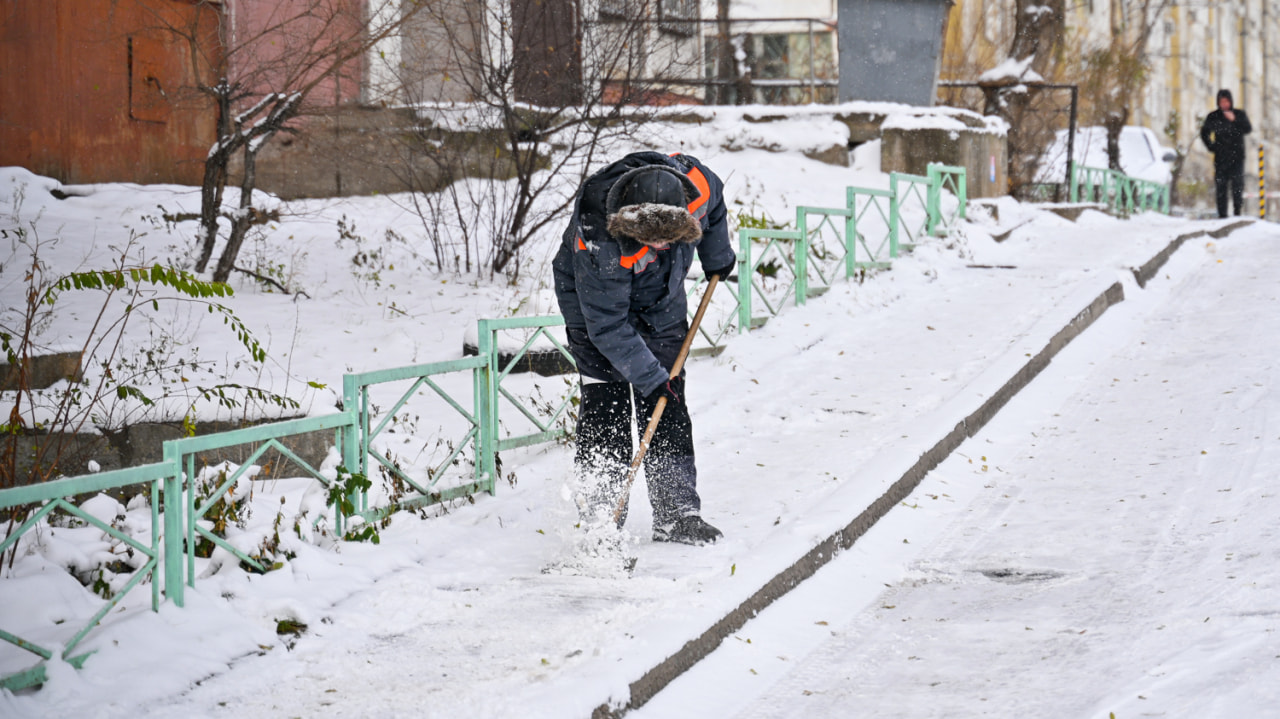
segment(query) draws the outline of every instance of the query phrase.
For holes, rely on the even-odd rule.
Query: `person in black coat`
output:
[[[566,326],[568,345],[582,380],[575,465],[583,491],[578,503],[584,515],[611,516],[624,486],[633,452],[632,412],[642,432],[659,398],[669,400],[643,462],[653,516],[653,540],[698,544],[716,541],[723,534],[701,518],[690,416],[686,405],[684,376],[669,377],[689,326],[685,281],[696,253],[707,276],[729,277],[737,262],[729,236],[722,181],[696,158],[687,155],[640,152],[625,156],[592,175],[579,189],[572,216],[553,264],[555,292]]]
[[[1230,190],[1235,215],[1241,215],[1243,200],[1243,178],[1245,157],[1244,136],[1251,132],[1251,124],[1245,111],[1234,107],[1231,92],[1225,88],[1217,93],[1218,109],[1210,113],[1205,119],[1200,132],[1201,138],[1209,151],[1214,154],[1216,204],[1219,217],[1224,218],[1228,216],[1227,194]]]

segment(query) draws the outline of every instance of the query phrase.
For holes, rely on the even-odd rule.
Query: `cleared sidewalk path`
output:
[[[1280,299],[1274,276],[1280,261],[1280,228],[1261,226],[1235,234],[1212,251],[1190,246],[1174,258],[1168,273],[1112,310],[1008,405],[998,417],[925,478],[914,494],[847,553],[736,633],[735,637],[633,716],[818,717],[900,717],[1272,717],[1280,697],[1280,553],[1276,546],[1278,433],[1280,363]]]

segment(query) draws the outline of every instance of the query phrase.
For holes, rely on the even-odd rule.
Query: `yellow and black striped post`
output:
[[[1258,150],[1258,171],[1259,193],[1259,218],[1265,221],[1266,215],[1265,171],[1265,166],[1264,147],[1260,144]]]

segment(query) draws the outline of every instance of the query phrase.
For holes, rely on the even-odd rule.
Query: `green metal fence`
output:
[[[1073,165],[1069,181],[1071,202],[1095,202],[1107,205],[1109,211],[1119,216],[1126,217],[1136,212],[1151,211],[1168,214],[1170,210],[1169,186],[1163,184],[1131,177],[1110,169]]]
[[[357,515],[367,522],[395,511],[495,489],[503,451],[565,439],[578,387],[575,377],[564,377],[564,391],[544,395],[544,381],[512,373],[535,345],[549,346],[571,366],[573,357],[550,329],[564,325],[562,316],[479,320],[478,357],[344,375],[342,411],[325,416],[277,422],[237,430],[164,442],[162,463],[0,491],[0,510],[29,507],[29,517],[0,543],[1,555],[54,511],[64,511],[100,529],[146,558],[125,586],[61,647],[60,656],[79,668],[90,653],[74,654],[83,639],[127,593],[149,578],[152,583],[152,610],[159,608],[161,587],[176,607],[184,605],[184,586],[194,586],[198,546],[221,548],[257,572],[269,570],[266,559],[218,535],[208,515],[269,451],[277,452],[326,488],[338,537]],[[717,320],[703,322],[699,353],[718,353],[731,334],[757,327],[779,313],[789,297],[797,306],[829,289],[842,272],[847,279],[864,268],[886,267],[898,255],[900,232],[910,244],[927,235],[948,232],[964,214],[966,177],[963,169],[935,165],[926,178],[892,173],[889,190],[847,187],[845,208],[798,207],[796,230],[740,228],[736,289],[731,282],[714,299]],[[152,517],[149,543],[138,540],[84,512],[65,498],[136,485],[147,485]],[[330,431],[343,464],[335,480],[299,457],[279,440],[305,433]],[[0,679],[0,687],[14,689],[44,682],[43,662],[52,658],[56,649],[0,629],[0,638],[38,657],[36,665]],[[413,459],[393,454],[391,443],[406,443],[421,413],[442,426],[434,439],[441,452],[421,452]],[[1102,177],[1103,190],[1138,208],[1159,200],[1153,189],[1131,181],[1124,187],[1115,177]],[[236,467],[196,470],[197,454],[256,444]],[[406,488],[391,495],[344,483],[358,476],[367,482],[374,471]],[[950,212],[943,210],[943,191],[956,196],[959,205]],[[518,335],[514,352],[502,352],[502,338]],[[705,277],[691,280],[690,294],[703,288]],[[1087,193],[1095,191],[1087,172],[1082,175]],[[901,207],[918,208],[904,221]]]
[[[819,296],[827,291],[839,277],[850,278],[857,269],[851,259],[854,254],[857,234],[855,229],[854,212],[848,208],[829,208],[801,206],[796,209],[796,227],[802,238],[804,250],[806,272],[802,275],[797,297],[809,298]]]
[[[950,233],[965,216],[967,203],[967,170],[963,167],[946,165],[939,163],[931,163],[927,166],[928,188],[928,218],[927,233],[932,236],[944,236]],[[949,210],[944,208],[944,191],[950,193],[956,200],[955,206]]]
[[[930,198],[932,187],[931,178],[913,174],[890,172],[890,191],[895,199],[895,208],[890,217],[891,233],[895,236],[898,249],[909,249],[930,234]]]
[[[796,230],[749,228],[739,229],[739,254],[738,331],[760,326],[779,313],[789,298],[798,306],[828,290],[840,275],[851,279],[859,270],[888,267],[904,246],[908,248],[926,236],[947,234],[964,216],[967,199],[967,176],[964,168],[932,164],[927,177],[891,172],[889,190],[847,187],[845,208],[797,207]],[[956,199],[956,204],[943,203],[948,194]]]
[[[279,441],[284,438],[317,431],[333,430],[335,434],[335,445],[342,448],[344,434],[349,437],[354,423],[354,413],[346,411],[338,414],[270,423],[235,430],[165,442],[163,446],[164,458],[172,467],[180,469],[186,496],[184,531],[186,542],[186,584],[194,587],[198,538],[231,553],[240,561],[259,572],[266,572],[270,568],[262,557],[253,555],[213,531],[212,522],[206,519],[210,510],[224,500],[236,501],[227,495],[268,451],[274,450],[290,460],[307,475],[327,486],[331,483],[319,470],[300,458]],[[197,454],[243,446],[256,443],[256,448],[230,472],[215,473],[208,481],[202,481],[195,465]],[[179,607],[184,603],[182,585],[170,584],[169,598]],[[335,513],[335,528],[341,534],[343,517]],[[171,528],[166,525],[166,536]]]
[[[381,489],[371,502],[369,487],[355,494],[356,509],[367,522],[401,508],[413,508],[493,489],[492,476],[484,474],[479,459],[479,436],[483,422],[480,387],[483,370],[488,366],[488,358],[482,355],[463,359],[343,375],[343,407],[355,413],[355,420],[343,430],[343,467],[369,480],[375,471],[406,487],[399,497]],[[411,408],[415,418],[427,413],[432,430],[423,435],[416,431],[416,422],[408,419]],[[393,455],[392,444],[417,450],[413,457]],[[374,393],[381,391],[392,404],[384,411],[374,400]],[[464,458],[474,467],[470,473],[457,469]],[[338,531],[342,532],[342,515],[335,512]],[[432,441],[443,450],[431,452]]]
[[[726,348],[729,337],[740,332],[740,291],[742,277],[750,279],[750,275],[739,271],[726,278],[722,278],[702,320],[689,356],[717,356]],[[686,293],[688,300],[688,315],[691,321],[698,306],[701,293],[707,285],[709,279],[703,274],[686,280]],[[747,287],[750,292],[749,281]]]
[[[897,199],[895,193],[887,190],[848,187],[846,192],[847,206],[851,213],[849,231],[856,242],[848,258],[850,266],[849,273],[858,268],[887,268],[899,252],[897,222]]]
[[[777,315],[789,296],[798,304],[804,304],[797,293],[797,282],[804,270],[804,253],[797,251],[803,237],[798,230],[754,228],[740,228],[739,233],[739,281],[738,285],[739,315],[739,333],[763,325],[769,318]],[[757,301],[766,314],[756,316],[754,310]]]
[[[569,433],[566,423],[578,389],[576,382],[566,381],[563,395],[553,398],[542,397],[539,386],[528,387],[522,397],[510,389],[512,371],[538,340],[546,340],[572,365],[572,355],[548,329],[564,325],[563,316],[549,316],[479,320],[479,355],[486,360],[477,389],[477,410],[481,420],[480,451],[481,455],[480,474],[487,478],[487,488],[492,494],[499,469],[499,453],[511,449],[564,439]],[[499,339],[502,333],[523,332],[527,335],[519,350],[511,354],[505,365],[500,362]],[[502,420],[503,401],[518,413],[505,424]],[[536,406],[541,401],[542,411]]]
[[[76,653],[77,648],[85,637],[130,592],[146,579],[151,579],[151,610],[157,612],[160,602],[160,583],[156,574],[162,557],[180,560],[183,552],[180,532],[163,533],[160,513],[161,503],[161,486],[172,479],[173,467],[169,464],[152,464],[80,477],[66,478],[40,484],[0,490],[0,510],[11,512],[25,507],[30,510],[26,520],[0,542],[0,557],[16,547],[20,539],[53,512],[64,512],[98,529],[141,555],[145,560],[122,589],[106,600],[91,618],[79,626],[58,627],[58,632],[69,636],[64,642],[57,635],[32,641],[0,628],[0,638],[38,658],[33,666],[0,678],[0,688],[15,690],[43,683],[47,677],[45,663],[57,653],[61,659],[79,669],[93,651]],[[149,542],[143,542],[100,520],[67,500],[78,495],[91,494],[135,485],[145,485],[150,495],[151,517]],[[181,511],[181,501],[165,502],[165,525],[172,518],[177,522]],[[181,577],[166,584],[166,588],[181,587]],[[166,493],[165,498],[180,498],[182,493]]]

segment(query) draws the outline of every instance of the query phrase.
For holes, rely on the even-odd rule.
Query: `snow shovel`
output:
[[[622,516],[628,504],[630,491],[636,475],[649,446],[668,401],[668,397],[664,395],[656,402],[636,455],[630,466],[629,473],[613,515],[616,524],[620,524]],[[720,276],[712,275],[677,357],[670,372],[670,379],[677,378],[680,374],[699,326]]]

